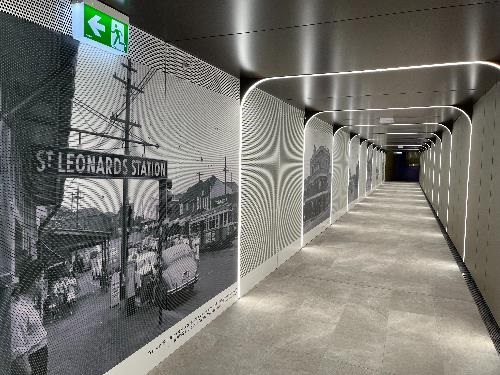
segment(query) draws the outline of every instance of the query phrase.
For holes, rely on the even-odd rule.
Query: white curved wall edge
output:
[[[237,301],[238,284],[234,283],[229,287],[191,313],[186,317],[174,325],[111,369],[105,375],[131,375],[146,374],[152,370],[203,328],[212,321],[224,311]]]

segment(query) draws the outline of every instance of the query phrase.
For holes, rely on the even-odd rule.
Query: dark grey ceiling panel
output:
[[[470,61],[500,61],[500,0],[396,0],[376,1],[354,0],[151,0],[102,0],[106,3],[128,14],[132,24],[236,76],[263,78],[281,76],[354,71]],[[453,66],[352,75],[312,77],[268,81],[258,87],[297,107],[318,111],[459,105],[465,108],[477,100],[500,79],[498,70],[480,65],[470,66]],[[335,125],[379,125],[375,127],[351,127],[350,131],[388,143],[397,142],[422,141],[421,134],[391,135],[373,134],[399,128],[395,125],[380,125],[380,117],[393,118],[396,123],[440,123],[456,119],[461,111],[445,108],[381,111],[338,112],[323,114],[319,117]],[[416,125],[405,128],[408,133],[434,132],[439,130],[439,125]]]
[[[188,39],[215,38],[237,34],[271,32],[275,30],[322,24],[339,23],[378,17],[391,17],[399,14],[423,12],[434,9],[467,6],[471,3],[479,3],[485,1],[455,0],[421,0],[417,2],[401,0],[369,1],[338,0],[334,1],[316,0],[250,0],[150,0],[103,0],[103,2],[129,15],[132,23],[165,40],[174,42]]]
[[[259,85],[259,88],[279,98],[283,98],[291,104],[298,106],[304,105],[314,110],[399,107],[441,105],[458,105],[477,100],[489,90],[499,79],[498,70],[489,66],[476,64],[476,65],[445,66],[416,69],[337,75],[310,76],[266,81]]]
[[[200,0],[167,1],[163,0],[150,0],[146,3],[138,0],[104,1],[128,13],[132,23],[212,64],[237,76],[242,71],[249,75],[263,77],[352,70],[380,67],[416,65],[440,62],[482,60],[493,60],[499,58],[498,43],[500,36],[499,20],[500,6],[497,1],[422,0],[417,2],[406,0],[377,1],[327,0]]]

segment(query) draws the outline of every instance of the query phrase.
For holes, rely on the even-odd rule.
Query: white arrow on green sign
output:
[[[100,38],[101,37],[101,33],[99,32],[106,32],[106,27],[102,24],[98,22],[101,20],[101,16],[95,15],[87,21],[87,23],[90,27],[91,28],[94,35],[90,35],[90,37],[96,36]]]
[[[118,17],[111,15],[104,11],[89,5],[84,2],[79,2],[72,5],[73,10],[73,36],[80,41],[102,47],[115,53],[124,54],[128,53],[129,37],[129,28],[128,21],[123,20],[127,18],[122,15]],[[103,9],[105,6],[93,1],[93,4],[99,4]],[[111,8],[110,13],[119,13]]]

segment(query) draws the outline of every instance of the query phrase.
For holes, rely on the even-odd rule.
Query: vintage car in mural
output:
[[[173,309],[181,301],[185,299],[186,295],[184,292],[193,290],[195,285],[199,279],[199,247],[194,246],[188,239],[178,238],[167,248],[162,251],[161,256],[161,268],[158,272],[160,277],[154,291],[155,301],[158,305],[165,309]]]
[[[161,251],[161,259],[158,259],[157,245],[160,241],[153,237],[146,238],[143,244],[142,249],[129,255],[129,261],[135,261],[135,278],[136,294],[140,299],[141,303],[151,299],[152,296],[157,303],[164,308],[171,307],[172,303],[181,292],[193,289],[199,277],[199,247],[191,239],[176,235],[169,237],[167,241],[163,242],[163,247],[169,246]]]

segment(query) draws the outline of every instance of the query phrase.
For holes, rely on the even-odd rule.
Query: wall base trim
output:
[[[240,279],[240,297],[241,297],[248,293],[255,286],[277,268],[277,257],[275,254],[271,257],[254,269]]]
[[[295,241],[276,254],[277,260],[277,267],[281,266],[284,263],[295,254],[299,251],[301,250],[301,240],[300,238]]]
[[[301,239],[299,238],[268,259],[263,263],[241,278],[240,283],[240,294],[243,296],[256,286],[259,282],[263,280],[296,253],[301,250]]]
[[[152,370],[177,349],[181,346],[228,308],[237,301],[237,283],[235,283],[204,304],[187,316],[131,355],[107,372],[106,375],[131,375],[146,374]]]
[[[350,211],[359,201],[359,196],[357,199],[353,201],[348,204],[348,208],[347,211]]]
[[[320,223],[315,227],[303,235],[303,246],[305,246],[320,234],[328,227],[330,226],[330,217]]]
[[[347,213],[347,211],[346,207],[344,207],[342,208],[336,212],[331,216],[331,225],[333,224],[345,214]]]

